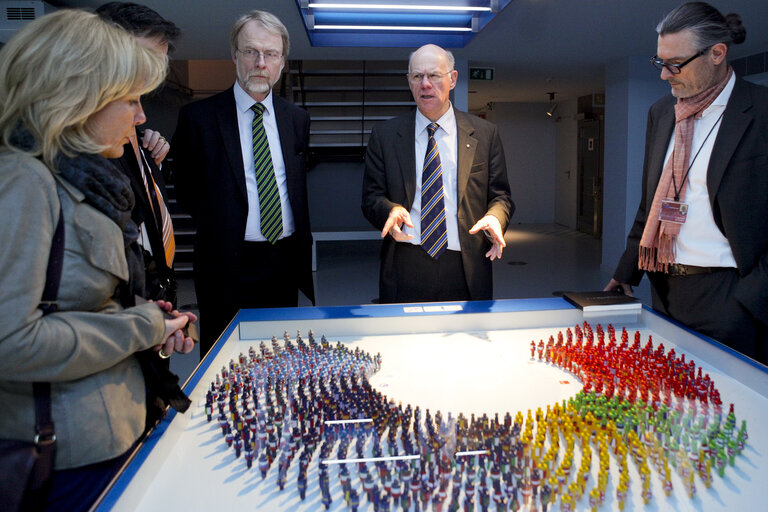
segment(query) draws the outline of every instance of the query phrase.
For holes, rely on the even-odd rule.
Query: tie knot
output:
[[[251,109],[255,114],[258,117],[262,115],[265,109],[264,105],[260,103],[255,103],[251,108]]]
[[[433,137],[436,131],[439,127],[440,126],[436,123],[430,123],[427,127],[428,132],[430,137]]]

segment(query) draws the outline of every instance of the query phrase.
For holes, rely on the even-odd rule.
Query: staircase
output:
[[[192,277],[192,271],[194,235],[196,231],[191,216],[182,210],[176,199],[174,185],[166,180],[166,192],[168,199],[167,204],[173,223],[176,248],[174,262],[174,270],[177,278],[187,278]]]
[[[312,120],[310,136],[310,163],[346,160],[362,160],[372,126],[376,123],[410,111],[415,106],[405,77],[407,70],[402,61],[292,61],[285,83],[288,85],[286,97],[309,112]]]

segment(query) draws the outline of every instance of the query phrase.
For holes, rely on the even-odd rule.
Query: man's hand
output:
[[[164,137],[159,132],[148,129],[144,129],[144,134],[141,141],[142,147],[148,150],[156,164],[156,165],[160,166],[162,162],[170,151],[170,145]]]
[[[626,283],[622,283],[612,278],[602,291],[621,291],[625,295],[629,296],[633,296],[633,291],[632,286]]]
[[[411,220],[409,212],[402,206],[394,206],[390,212],[387,220],[381,232],[381,238],[383,238],[389,234],[397,241],[403,242],[412,239],[414,235],[406,234],[400,229],[403,224],[410,228],[414,227]]]
[[[489,214],[478,221],[468,232],[473,235],[482,230],[485,234],[492,242],[492,248],[484,255],[492,261],[497,258],[500,259],[502,255],[503,249],[507,246],[501,228],[500,221],[494,216]]]

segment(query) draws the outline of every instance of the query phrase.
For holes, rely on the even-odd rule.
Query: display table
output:
[[[449,510],[454,486],[462,509],[513,510],[513,498],[519,509],[586,510],[598,503],[598,483],[604,479],[601,510],[618,510],[621,495],[625,510],[753,510],[768,501],[764,475],[768,473],[768,374],[766,368],[645,308],[638,311],[609,311],[585,313],[560,298],[457,303],[242,310],[183,387],[193,404],[185,414],[170,413],[136,452],[99,503],[97,510],[133,511],[138,510],[324,510],[320,481],[326,478],[331,510],[374,510],[360,468],[376,486],[376,501],[387,494],[389,510],[403,510],[402,497],[414,472],[422,471],[422,489],[413,488],[409,510]],[[322,351],[320,336],[328,340],[328,354],[340,353],[364,370],[372,387],[388,405],[370,422],[360,414],[342,416],[336,404],[326,402],[323,422],[327,451],[318,443],[306,470],[306,498],[301,500],[298,489],[301,443],[294,453],[281,443],[264,479],[258,467],[258,452],[250,469],[226,442],[214,407],[212,422],[206,418],[206,395],[224,367],[234,371],[229,361],[247,360],[249,349],[270,366],[297,346],[305,353]],[[658,362],[673,349],[678,359],[685,354],[680,375],[700,369],[709,379],[709,402],[670,395],[669,414],[657,396],[658,408],[636,406],[631,413],[642,423],[633,427],[617,419],[624,434],[618,436],[615,425],[599,418],[601,394],[573,400],[582,391],[584,375],[605,397],[612,396],[594,377],[596,369],[571,354],[571,347],[593,354],[636,354],[636,375],[646,375],[647,351],[654,349]],[[719,424],[732,434],[733,451],[744,419],[750,436],[743,447],[722,470],[694,464],[706,437],[694,424],[714,426],[714,390],[723,401]],[[420,410],[421,417],[442,419],[444,430],[423,437],[420,445],[392,450],[394,436],[384,440],[405,407]],[[486,414],[486,440],[468,444],[450,433],[463,421],[479,420]],[[487,430],[489,424],[500,431],[507,415],[522,427],[516,437],[520,452],[507,448]],[[499,476],[491,454],[518,454],[516,476]],[[290,389],[306,381],[282,369],[274,375]],[[338,463],[340,453],[355,460],[356,441],[365,462]],[[673,418],[666,440],[661,433],[662,410],[664,419]],[[609,344],[608,325],[615,327],[616,342],[607,348],[597,337]],[[282,425],[297,425],[286,407]],[[461,452],[461,446],[485,447],[476,454]],[[386,416],[390,424],[380,426],[381,440],[376,435],[376,424]],[[355,391],[357,378],[342,377],[346,385]],[[430,452],[429,442],[452,440]],[[549,479],[551,503],[541,496]],[[674,447],[658,460],[664,442]],[[648,383],[634,379],[631,385],[643,390]],[[620,351],[622,327],[629,338]],[[732,402],[736,421],[726,420]],[[448,497],[437,497],[441,483]],[[317,342],[307,344],[310,329]],[[393,494],[387,487],[406,488]],[[291,337],[288,345],[282,340],[285,332]],[[598,323],[607,333],[597,334]],[[341,426],[327,419],[346,421]],[[542,451],[554,452],[549,460]]]

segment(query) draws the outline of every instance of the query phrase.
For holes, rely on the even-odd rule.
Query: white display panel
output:
[[[296,491],[297,463],[290,466],[284,491],[277,487],[277,470],[274,463],[263,481],[255,463],[252,470],[226,446],[216,420],[208,423],[204,412],[205,390],[222,366],[242,352],[287,330],[291,336],[313,330],[317,339],[323,333],[329,341],[383,355],[381,370],[371,378],[371,385],[397,402],[417,404],[424,410],[470,414],[518,413],[550,406],[574,396],[583,386],[572,374],[531,357],[529,344],[584,322],[583,313],[558,299],[461,304],[437,305],[424,311],[424,306],[364,306],[344,308],[306,308],[240,313],[226,340],[222,340],[194,374],[186,391],[194,402],[187,414],[178,414],[147,442],[100,507],[104,510],[194,510],[228,508],[250,510],[321,510],[316,454],[309,467],[306,499],[302,501]],[[594,326],[611,322],[618,331],[625,325],[632,336],[639,329],[644,344],[650,333],[655,344],[684,353],[713,378],[726,408],[733,401],[738,420],[747,419],[750,436],[747,447],[721,479],[716,473],[708,490],[699,479],[693,500],[684,491],[680,476],[672,475],[674,493],[667,498],[654,471],[651,486],[654,499],[644,506],[637,469],[630,463],[631,485],[624,510],[720,510],[753,509],[768,498],[768,491],[761,481],[767,469],[768,438],[768,374],[760,367],[645,310],[640,314],[587,319]],[[599,510],[616,510],[615,492],[618,474],[616,463],[611,465],[606,502]],[[331,468],[332,510],[349,510],[342,497],[335,468]],[[590,509],[586,495],[575,505],[575,510]],[[361,495],[359,510],[374,510]],[[593,461],[590,488],[597,479],[597,464]],[[354,483],[362,494],[362,487],[349,464]],[[549,510],[560,510],[559,502]]]

